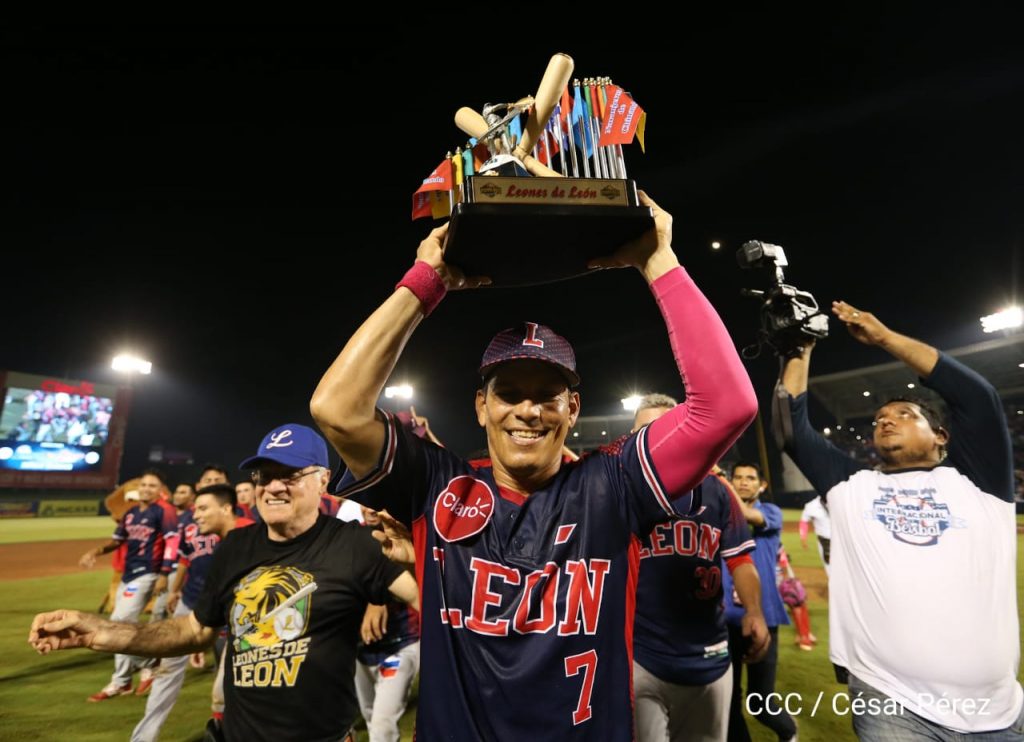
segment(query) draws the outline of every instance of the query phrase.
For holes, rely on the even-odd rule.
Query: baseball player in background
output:
[[[215,549],[226,535],[237,527],[252,525],[252,520],[234,516],[235,492],[230,484],[220,483],[201,488],[195,497],[194,508],[183,513],[180,523],[178,557],[181,564],[178,580],[169,593],[168,608],[174,616],[187,616],[192,610],[202,591]],[[133,731],[131,742],[154,742],[176,701],[184,681],[188,655],[162,660],[154,680],[143,717]]]
[[[140,479],[138,487],[139,504],[131,508],[117,526],[111,540],[101,546],[88,550],[78,561],[83,568],[93,568],[96,558],[119,548],[122,543],[127,544],[125,566],[116,596],[114,610],[110,618],[114,621],[137,621],[150,597],[166,590],[169,567],[164,561],[165,542],[177,538],[177,522],[173,509],[163,507],[158,501],[163,484],[159,473],[148,469]],[[156,663],[152,660],[120,653],[115,655],[115,669],[110,681],[105,687],[87,699],[91,702],[99,702],[132,692],[132,676],[137,669],[145,671],[137,691],[141,694],[147,691],[152,682],[152,668]]]
[[[809,529],[813,528],[816,538],[819,552],[827,577],[829,576],[830,549],[831,529],[829,515],[820,496],[816,496],[806,503],[801,514],[799,524],[799,532],[801,544],[804,549],[808,548]]]
[[[721,480],[712,473],[699,485],[702,507],[700,513],[659,524],[641,542],[634,643],[634,683],[637,737],[643,742],[720,742],[726,739],[733,681],[723,603],[722,570],[727,569],[747,609],[742,630],[751,643],[746,660],[756,662],[767,652],[770,638],[760,607],[760,582],[749,553],[756,547],[742,513]],[[640,400],[634,417],[633,434],[678,406],[676,400],[664,394],[648,394]]]

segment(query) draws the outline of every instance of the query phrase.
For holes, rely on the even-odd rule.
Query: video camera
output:
[[[763,345],[768,345],[777,356],[790,357],[800,354],[804,345],[810,340],[824,339],[828,334],[828,316],[820,311],[818,304],[812,295],[785,283],[783,268],[789,266],[782,246],[754,240],[743,244],[737,253],[738,263],[742,269],[773,268],[773,279],[766,290],[742,289],[742,295],[761,299],[761,328],[758,333],[758,341],[754,351],[747,353],[751,348],[744,348],[744,357],[757,357]]]

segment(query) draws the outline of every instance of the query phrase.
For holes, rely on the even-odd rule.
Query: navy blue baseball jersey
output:
[[[214,552],[221,540],[220,536],[215,533],[202,534],[194,520],[192,511],[188,510],[179,517],[179,541],[178,554],[180,561],[188,565],[188,573],[182,592],[181,599],[189,609],[195,606],[202,591]],[[236,520],[236,528],[244,527],[253,524],[252,520],[239,516]]]
[[[163,566],[165,540],[176,538],[177,522],[172,510],[168,511],[156,501],[146,506],[140,504],[131,508],[117,526],[112,537],[115,541],[125,542],[127,546],[123,578],[126,582],[145,574],[170,571]]]
[[[426,740],[570,739],[632,740],[632,632],[640,537],[649,534],[656,523],[688,512],[695,499],[691,491],[672,501],[652,463],[647,443],[647,429],[561,468],[545,487],[527,496],[497,487],[490,467],[474,468],[451,452],[413,436],[388,415],[386,443],[377,469],[343,494],[374,508],[383,508],[412,527],[422,599],[421,673],[417,735]]]
[[[641,542],[634,643],[635,659],[640,666],[666,682],[684,685],[705,685],[718,679],[729,668],[728,633],[724,618],[722,577],[723,561],[748,553],[754,549],[754,542],[744,518],[734,499],[715,475],[709,475],[699,487],[700,508],[696,514],[657,525]]]

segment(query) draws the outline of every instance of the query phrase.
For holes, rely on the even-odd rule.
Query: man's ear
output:
[[[581,410],[581,402],[579,393],[571,390],[569,392],[569,429],[575,426]]]
[[[486,394],[484,389],[478,389],[476,393],[475,402],[475,406],[479,427],[486,427]]]

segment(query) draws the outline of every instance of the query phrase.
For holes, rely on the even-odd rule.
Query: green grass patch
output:
[[[41,542],[82,539],[100,539],[111,536],[116,525],[109,516],[89,516],[84,517],[34,518],[0,519],[0,544],[31,542]]]

